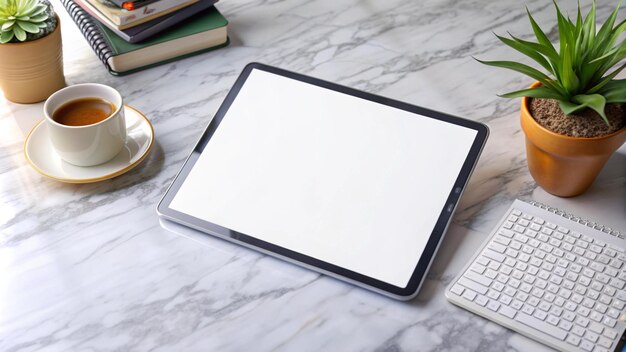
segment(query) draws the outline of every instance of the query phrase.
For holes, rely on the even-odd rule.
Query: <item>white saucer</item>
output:
[[[45,176],[60,181],[70,183],[88,183],[101,181],[118,176],[130,170],[140,163],[148,154],[152,147],[154,139],[153,127],[147,118],[140,112],[125,104],[125,116],[127,131],[127,137],[126,144],[122,151],[111,160],[99,165],[87,167],[81,167],[63,161],[55,151],[49,139],[47,126],[44,119],[33,127],[26,139],[24,146],[24,151],[26,159],[35,170]]]

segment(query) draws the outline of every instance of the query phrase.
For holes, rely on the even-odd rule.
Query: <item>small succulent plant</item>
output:
[[[527,9],[528,16],[537,41],[526,41],[511,35],[511,39],[497,36],[503,43],[529,57],[546,70],[548,74],[529,66],[517,62],[507,61],[479,61],[488,65],[515,70],[541,82],[541,86],[512,92],[500,96],[507,98],[525,97],[552,99],[558,100],[562,111],[568,115],[589,107],[595,111],[609,124],[604,112],[606,103],[626,103],[626,79],[614,79],[626,67],[626,63],[620,63],[626,56],[626,40],[619,41],[620,35],[626,31],[626,20],[615,24],[621,1],[599,30],[596,29],[596,5],[594,0],[591,9],[583,20],[579,3],[576,21],[563,15],[557,3],[553,1],[556,9],[559,35],[559,48],[558,52]],[[606,73],[615,67],[614,71]]]
[[[57,22],[51,5],[48,0],[0,0],[0,44],[12,42],[21,42],[35,40],[45,36],[53,31],[57,27]]]

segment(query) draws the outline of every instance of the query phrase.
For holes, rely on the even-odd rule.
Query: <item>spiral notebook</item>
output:
[[[202,11],[206,10],[215,4],[218,0],[201,0],[184,8],[160,17],[125,29],[121,29],[107,18],[95,8],[86,0],[74,0],[74,3],[78,5],[94,19],[106,27],[119,37],[130,43],[138,43],[155,36],[157,34],[171,28],[177,24],[193,16]]]
[[[202,53],[226,46],[229,42],[227,35],[227,26],[228,22],[214,6],[163,32],[159,35],[140,44],[132,44],[125,41],[92,17],[72,0],[60,0],[100,60],[112,75],[123,75]]]
[[[505,214],[484,243],[446,290],[446,296],[450,302],[556,349],[563,351],[620,351],[624,343],[624,332],[626,328],[626,243],[624,235],[620,231],[573,215],[541,203],[516,200]]]

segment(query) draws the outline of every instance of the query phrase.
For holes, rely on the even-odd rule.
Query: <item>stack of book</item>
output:
[[[214,6],[217,0],[60,0],[97,55],[111,73],[115,75],[122,75],[228,45],[227,28],[227,21]]]

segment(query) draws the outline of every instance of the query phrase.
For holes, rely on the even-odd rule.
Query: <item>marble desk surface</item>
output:
[[[625,231],[626,225],[626,145],[613,156],[587,194],[572,199],[555,198],[536,186],[527,169],[523,136],[518,122],[519,101],[498,98],[495,94],[525,87],[530,80],[517,74],[480,65],[471,56],[492,59],[519,58],[517,54],[499,44],[493,34],[511,32],[527,38],[531,33],[522,2],[514,1],[301,0],[222,0],[217,6],[230,21],[230,47],[120,78],[109,75],[56,0],[52,1],[62,19],[65,70],[68,83],[99,82],[113,86],[123,94],[129,104],[145,113],[154,125],[157,146],[138,168],[111,180],[85,185],[64,184],[42,177],[27,164],[22,151],[26,133],[41,116],[41,104],[17,105],[0,98],[0,351],[317,351],[396,350],[419,351],[540,351],[548,348],[446,302],[444,288],[463,266],[514,199],[535,199]],[[489,124],[492,133],[419,297],[409,302],[399,302],[205,235],[195,240],[161,227],[154,208],[246,63],[258,61]],[[557,33],[551,1],[531,0],[525,2],[551,34]],[[599,4],[599,18],[607,17],[613,2]],[[564,9],[574,11],[576,3],[562,1]]]

